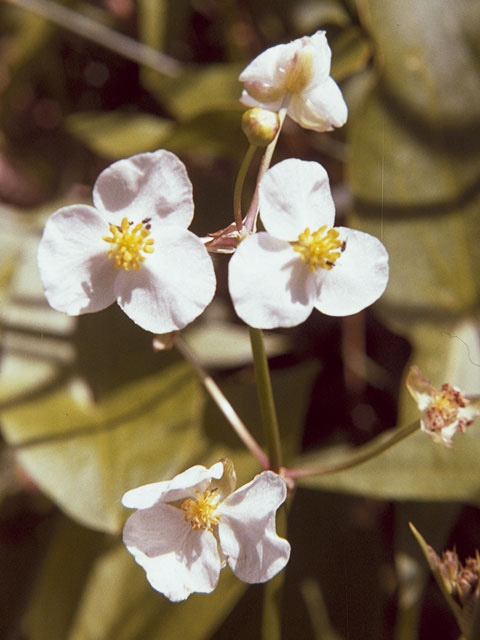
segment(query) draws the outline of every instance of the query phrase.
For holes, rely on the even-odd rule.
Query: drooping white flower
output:
[[[53,308],[71,315],[78,315],[102,310],[116,301],[127,315],[142,328],[155,333],[166,333],[181,329],[196,318],[211,301],[215,290],[215,276],[211,260],[201,240],[187,229],[193,218],[194,209],[191,184],[184,165],[173,153],[163,150],[152,153],[143,153],[114,163],[100,174],[93,189],[93,206],[73,205],[61,208],[48,219],[38,251],[39,269],[47,300]]]
[[[335,211],[327,174],[321,164],[289,158],[269,169],[261,180],[259,191],[260,216],[266,231],[253,234],[242,241],[231,258],[229,268],[229,288],[236,312],[250,326],[266,329],[295,326],[306,320],[314,308],[328,315],[341,316],[353,314],[373,303],[384,292],[388,279],[388,254],[382,243],[376,238],[366,233],[342,227],[333,227]]]
[[[411,366],[406,382],[407,387],[422,413],[421,422],[421,429],[426,433],[436,442],[450,448],[454,446],[452,439],[457,431],[464,433],[466,429],[480,413],[480,400],[472,401],[466,398],[459,389],[447,383],[443,384],[440,389],[436,389],[428,379],[423,376],[417,366]]]
[[[123,534],[124,543],[137,562],[142,566],[152,587],[174,602],[185,600],[192,592],[209,593],[216,588],[220,571],[227,563],[240,580],[250,583],[258,583],[268,581],[287,564],[290,553],[290,544],[275,533],[275,513],[286,497],[286,485],[282,478],[270,471],[262,472],[247,484],[233,492],[236,481],[232,463],[225,459],[209,468],[197,465],[176,476],[172,480],[145,485],[127,492],[122,499],[123,506],[138,509],[126,522]]]
[[[324,31],[318,31],[312,36],[299,38],[287,44],[283,44],[272,47],[258,55],[240,74],[239,79],[244,85],[241,101],[248,106],[260,106],[277,112],[284,102],[289,97],[287,114],[302,127],[320,132],[328,131],[345,124],[348,112],[341,91],[330,75],[331,51]]]

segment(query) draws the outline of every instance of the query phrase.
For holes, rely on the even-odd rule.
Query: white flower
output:
[[[241,242],[230,261],[229,270],[229,288],[236,312],[246,323],[254,327],[266,329],[295,326],[306,320],[314,308],[328,315],[341,316],[353,314],[373,303],[384,291],[388,278],[388,254],[382,243],[376,238],[366,233],[342,227],[333,228],[335,211],[326,171],[319,163],[288,159],[268,170],[260,182],[259,195],[260,216],[266,231],[249,236]]]
[[[168,481],[149,484],[127,492],[122,499],[124,506],[139,509],[127,520],[123,534],[124,543],[137,562],[142,566],[152,587],[174,602],[185,600],[192,592],[209,593],[216,588],[220,571],[227,562],[238,578],[251,584],[268,581],[287,564],[290,553],[290,544],[275,533],[275,513],[286,497],[286,484],[278,475],[270,471],[261,472],[250,482],[232,493],[236,481],[232,463],[224,459],[208,469],[200,465],[194,466]]]
[[[436,442],[450,448],[453,447],[453,437],[457,431],[464,433],[467,426],[471,424],[476,416],[480,414],[480,400],[472,401],[466,398],[459,389],[447,383],[443,384],[440,389],[436,389],[428,379],[423,376],[417,366],[412,366],[407,377],[406,384],[408,389],[422,412],[421,423],[421,429],[426,433]]]
[[[305,128],[320,132],[327,131],[345,124],[347,117],[347,108],[339,87],[330,76],[331,51],[324,31],[317,31],[313,36],[300,38],[286,44],[277,45],[268,49],[255,58],[240,75],[239,79],[244,85],[241,101],[248,106],[260,106],[277,112],[286,98],[290,96],[287,113],[292,119]]]
[[[152,153],[143,153],[114,163],[99,175],[93,190],[93,206],[73,205],[59,209],[47,221],[38,254],[40,275],[48,301],[53,308],[73,316],[102,310],[116,301],[131,319],[146,330],[156,333],[166,333],[183,328],[200,314],[212,299],[215,289],[215,276],[211,260],[200,239],[187,229],[193,217],[192,187],[184,165],[173,153],[163,150]]]

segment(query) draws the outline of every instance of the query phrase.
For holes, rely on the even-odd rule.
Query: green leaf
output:
[[[332,61],[331,74],[337,81],[341,81],[354,73],[361,71],[366,67],[373,54],[373,48],[371,42],[365,37],[357,26],[351,25],[341,30],[337,36],[333,38],[332,45]]]
[[[57,523],[57,528],[51,541],[40,572],[36,580],[23,621],[23,628],[29,640],[51,640],[55,638],[68,638],[68,632],[82,596],[83,590],[93,563],[105,546],[104,536],[79,526],[62,516]]]
[[[248,330],[246,326],[222,321],[211,320],[188,329],[185,333],[184,338],[203,365],[208,368],[235,368],[252,362],[252,353]],[[264,336],[266,352],[269,357],[283,354],[289,350],[291,346],[288,336],[272,333]]]
[[[240,115],[237,111],[211,111],[195,116],[191,119],[183,121],[174,128],[171,133],[163,142],[164,147],[178,153],[194,151],[198,153],[229,157],[238,162],[241,155],[248,146],[247,140],[241,130],[240,121]]]
[[[10,445],[15,446],[21,463],[42,489],[70,516],[86,526],[105,531],[119,532],[126,515],[119,501],[126,490],[165,477],[170,477],[187,466],[203,448],[199,436],[203,396],[193,371],[185,365],[175,364],[164,368],[160,374],[130,383],[109,394],[97,404],[92,400],[83,379],[70,379],[51,393],[45,393],[3,413],[2,420],[4,433]]]
[[[418,323],[433,323],[433,327],[440,331],[474,313],[480,308],[480,282],[477,276],[480,268],[480,250],[472,232],[480,226],[480,201],[478,198],[463,209],[453,209],[442,212],[433,208],[426,214],[406,208],[403,214],[390,212],[386,207],[384,216],[377,217],[375,206],[371,216],[361,207],[360,226],[363,230],[379,237],[384,243],[389,253],[390,265],[390,278],[385,293],[376,305],[378,309],[395,330],[409,335]],[[413,173],[422,169],[412,163]]]
[[[138,566],[124,547],[119,545],[107,553],[96,564],[87,583],[77,615],[67,640],[80,640],[93,637],[97,640],[129,640],[133,638],[155,640],[201,640],[209,638],[244,592],[246,585],[238,580],[228,569],[222,571],[219,583],[215,591],[209,595],[193,594],[187,601],[180,603],[172,603],[151,588],[146,579],[143,569]]]
[[[74,349],[68,338],[76,324],[74,319],[49,308],[44,296],[38,272],[36,257],[40,230],[40,220],[38,215],[32,219],[24,214],[18,214],[3,209],[2,216],[5,222],[4,231],[0,239],[0,250],[2,255],[0,266],[5,276],[5,289],[1,293],[1,308],[3,331],[0,376],[0,403],[9,405],[50,384],[73,361]]]
[[[309,35],[317,30],[319,26],[331,25],[346,28],[351,24],[351,18],[343,3],[337,0],[322,0],[322,2],[318,2],[314,0],[302,0],[304,1],[292,3],[290,19],[295,29],[295,33]]]
[[[304,478],[298,483],[311,488],[350,493],[388,500],[449,501],[461,501],[480,506],[480,475],[471,472],[478,467],[477,461],[480,455],[480,424],[479,419],[468,428],[466,434],[457,434],[454,449],[448,449],[436,444],[425,434],[419,431],[382,454],[354,468],[333,474]],[[337,447],[305,455],[301,460],[301,466],[312,468],[346,459],[353,453],[353,449]],[[376,440],[381,440],[390,435],[388,431]]]
[[[361,105],[357,107],[349,122],[351,149],[349,176],[352,189],[361,206],[361,211],[379,216],[382,212],[386,219],[399,216],[407,206],[403,218],[419,213],[430,214],[436,217],[448,207],[453,208],[461,202],[464,192],[472,188],[480,172],[480,154],[472,143],[472,133],[452,126],[448,130],[445,123],[437,123],[434,115],[425,106],[425,113],[416,115],[410,113],[406,105],[388,93],[384,85],[377,84],[372,87]]]
[[[355,201],[356,218],[361,228],[380,237],[389,251],[391,268],[389,285],[378,306],[395,329],[408,334],[417,321],[455,322],[460,316],[474,312],[480,305],[478,273],[480,266],[480,251],[473,232],[480,224],[480,202],[477,188],[480,171],[480,153],[475,133],[480,115],[480,81],[472,36],[472,22],[480,7],[471,3],[446,3],[442,5],[441,19],[432,21],[431,16],[438,6],[433,0],[417,3],[411,0],[401,5],[370,0],[358,0],[357,4],[361,20],[374,43],[375,65],[371,84],[362,102],[353,112],[349,125],[351,150],[348,174]]]
[[[378,72],[394,101],[393,108],[399,103],[411,117],[431,125],[431,131],[422,133],[437,135],[439,144],[450,127],[465,135],[470,127],[477,127],[480,116],[480,77],[478,73],[478,31],[476,27],[480,18],[480,5],[474,1],[457,3],[443,2],[440,6],[437,0],[406,0],[400,3],[386,3],[382,0],[356,0],[361,24],[365,26],[375,44]],[[476,140],[464,141],[476,147]],[[444,131],[436,130],[433,125],[444,127]]]
[[[178,120],[188,120],[205,113],[213,111],[233,111],[240,112],[244,110],[239,100],[241,93],[241,85],[238,80],[238,76],[243,69],[243,65],[233,64],[213,64],[200,67],[192,68],[178,80],[165,82],[163,97],[168,107]],[[215,114],[211,115],[215,124]]]
[[[171,131],[173,126],[172,122],[166,119],[143,113],[112,111],[114,112],[80,112],[67,117],[65,123],[67,130],[91,149],[103,157],[110,159],[118,159],[146,151],[152,151],[163,145],[164,140]]]

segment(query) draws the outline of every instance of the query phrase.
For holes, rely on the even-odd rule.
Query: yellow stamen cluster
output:
[[[309,269],[314,273],[318,267],[328,270],[332,269],[336,261],[340,256],[344,248],[343,242],[339,239],[339,233],[336,229],[332,228],[327,229],[326,224],[316,231],[311,233],[308,227],[299,235],[298,240],[292,244],[294,250],[299,253],[302,259],[307,265]]]
[[[132,270],[135,271],[139,269],[141,262],[145,262],[145,256],[141,255],[141,252],[147,253],[153,253],[154,249],[153,246],[154,240],[148,237],[150,233],[149,219],[146,219],[134,226],[125,216],[119,226],[112,224],[109,225],[111,236],[103,236],[103,240],[115,246],[108,251],[108,257],[114,259],[114,265],[117,269],[122,268],[128,271]]]
[[[185,511],[185,520],[190,523],[191,527],[196,530],[199,529],[205,529],[211,531],[213,527],[218,525],[220,520],[220,515],[216,512],[220,499],[218,492],[214,490],[207,490],[202,493],[196,491],[196,498],[186,498],[181,505],[181,509]]]
[[[440,391],[435,391],[432,401],[426,412],[426,416],[428,420],[429,426],[432,430],[441,430],[446,426],[457,420],[459,409],[467,406],[468,400],[457,390],[449,384],[443,384]],[[468,420],[461,420],[460,428],[470,423]]]

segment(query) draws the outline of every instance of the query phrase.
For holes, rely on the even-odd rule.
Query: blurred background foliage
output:
[[[480,49],[478,35],[480,4],[475,0],[295,0],[125,0],[79,1],[15,0],[0,2],[0,285],[1,343],[0,400],[3,440],[0,446],[0,636],[13,640],[90,640],[259,638],[262,587],[241,584],[226,570],[215,593],[174,605],[152,590],[120,541],[119,533],[127,514],[119,502],[125,489],[166,478],[195,463],[209,464],[225,454],[234,460],[241,483],[259,471],[177,352],[153,352],[150,337],[114,308],[74,320],[48,309],[36,270],[36,248],[46,217],[62,204],[88,200],[97,174],[117,158],[162,147],[181,155],[193,182],[196,212],[193,229],[201,235],[225,226],[232,220],[232,194],[236,171],[247,146],[240,129],[239,71],[264,48],[325,28],[333,51],[332,73],[343,89],[351,113],[346,127],[331,134],[314,134],[286,121],[274,161],[293,156],[322,162],[330,175],[339,219],[381,237],[391,256],[391,278],[385,296],[369,311],[340,321],[315,314],[300,328],[267,335],[287,464],[298,465],[339,458],[390,428],[417,418],[417,409],[402,389],[405,368],[413,360],[436,385],[448,380],[472,395],[480,392],[479,270],[480,264]],[[409,519],[438,551],[455,543],[461,559],[480,546],[480,429],[478,425],[457,438],[455,450],[441,450],[420,433],[379,458],[350,471],[303,481],[291,500],[289,522],[292,557],[286,571],[283,617],[284,638],[373,640],[456,639],[459,633],[430,579],[407,525]],[[261,440],[248,337],[233,315],[226,287],[226,259],[215,259],[220,293],[205,315],[184,334],[254,434]]]

